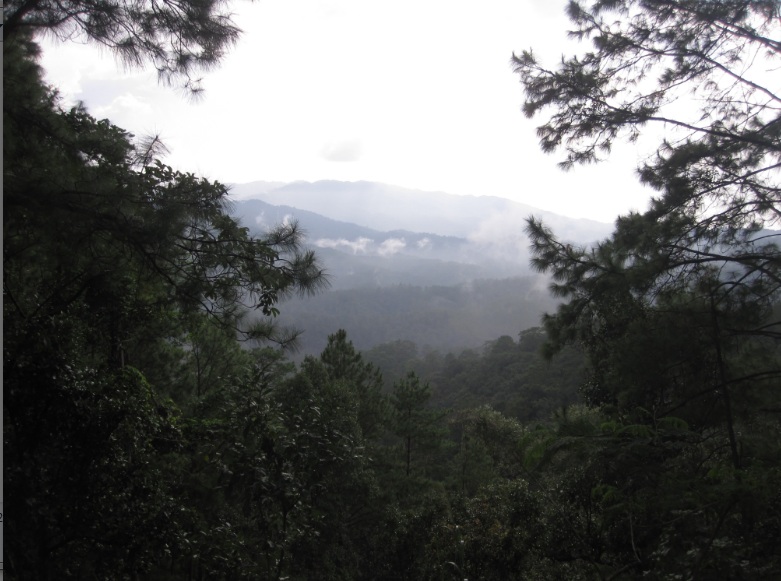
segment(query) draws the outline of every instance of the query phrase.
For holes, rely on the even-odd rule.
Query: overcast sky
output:
[[[650,194],[638,184],[633,171],[641,153],[633,146],[619,147],[608,163],[562,173],[555,164],[562,156],[540,154],[533,128],[542,120],[526,120],[521,112],[523,90],[509,63],[512,53],[531,48],[550,66],[575,47],[566,37],[565,0],[486,0],[482,2],[455,0],[260,0],[255,3],[234,3],[235,21],[245,34],[218,69],[205,74],[205,96],[193,103],[176,90],[158,85],[155,75],[148,71],[124,71],[109,54],[91,46],[45,44],[43,62],[49,81],[60,89],[66,100],[83,100],[93,115],[106,118],[137,135],[158,133],[172,153],[164,160],[173,167],[227,183],[334,179],[375,181],[418,189],[505,197],[568,216],[590,218],[608,222],[629,209],[643,209]]]

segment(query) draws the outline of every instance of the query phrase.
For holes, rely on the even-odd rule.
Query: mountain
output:
[[[303,229],[309,243],[319,248],[334,248],[348,253],[387,256],[402,252],[428,258],[448,260],[457,260],[465,258],[463,254],[464,247],[469,244],[467,238],[398,229],[381,231],[355,223],[329,218],[315,212],[301,209],[287,205],[274,205],[258,198],[235,202],[233,213],[241,218],[245,225],[253,229],[262,230],[272,228],[278,224],[296,220]]]
[[[503,335],[518,337],[521,331],[539,325],[542,313],[554,310],[557,302],[548,292],[545,280],[537,276],[490,280],[476,280],[466,284],[442,286],[393,285],[384,287],[347,289],[325,292],[304,300],[296,298],[285,301],[280,305],[279,325],[305,331],[299,341],[300,355],[318,354],[326,347],[328,335],[343,328],[358,350],[368,350],[378,345],[400,340],[414,342],[422,351],[457,352],[465,348],[476,348]]]
[[[261,182],[233,185],[230,193],[235,202],[235,213],[253,230],[262,231],[289,220],[297,220],[307,234],[307,244],[318,251],[337,288],[402,284],[440,285],[461,283],[480,278],[501,278],[529,275],[528,241],[524,233],[525,219],[532,214],[542,217],[563,240],[572,243],[589,243],[607,236],[611,230],[611,225],[587,220],[573,220],[502,198],[487,196],[459,196],[438,192],[428,192],[369,182],[320,181],[284,184]]]
[[[502,335],[513,336],[538,323],[542,314],[556,308],[547,290],[547,279],[530,271],[524,219],[531,214],[542,217],[567,242],[585,244],[608,236],[612,226],[587,220],[572,220],[505,199],[487,196],[462,196],[405,189],[378,183],[321,181],[292,183],[256,182],[231,186],[235,215],[256,234],[295,219],[305,233],[305,245],[315,249],[328,274],[332,289],[314,297],[289,299],[280,306],[279,324],[304,330],[301,345],[302,354],[316,354],[325,346],[328,335],[343,327],[358,348],[363,350],[395,340],[408,340],[428,349],[446,351],[477,346]]]
[[[570,219],[524,204],[493,196],[462,196],[444,193],[408,189],[380,183],[360,181],[356,182],[326,181],[310,182],[291,182],[277,187],[273,182],[254,182],[230,186],[233,199],[259,199],[274,205],[283,205],[313,212],[334,220],[357,224],[380,231],[405,230],[466,238],[475,241],[488,240],[492,235],[523,234],[524,218],[532,214],[543,218],[567,242],[590,242],[607,236],[612,230],[612,225],[584,219]],[[541,202],[548,193],[541,191],[539,195]]]
[[[329,275],[333,289],[373,287],[406,284],[427,286],[459,284],[476,279],[505,278],[528,273],[528,260],[525,252],[512,257],[495,257],[482,245],[460,237],[414,232],[406,230],[379,231],[352,223],[330,219],[316,213],[287,206],[275,206],[261,200],[251,199],[235,202],[233,213],[252,231],[259,234],[279,224],[295,220],[304,231],[306,244],[316,250]]]

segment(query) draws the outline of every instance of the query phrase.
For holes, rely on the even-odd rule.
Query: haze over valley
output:
[[[329,334],[342,327],[361,350],[394,340],[410,340],[424,348],[446,351],[479,346],[501,335],[517,336],[521,330],[538,325],[542,313],[556,308],[547,288],[547,280],[530,269],[525,220],[530,215],[542,217],[567,243],[588,244],[609,235],[611,225],[594,221],[571,219],[502,198],[489,196],[464,196],[414,190],[373,182],[318,181],[289,183],[255,182],[231,186],[231,197],[235,202],[234,213],[254,233],[260,234],[279,224],[297,221],[305,234],[305,245],[315,250],[328,275],[331,289],[311,297],[293,297],[281,304],[280,324],[304,330],[299,342],[302,354],[320,353]]]

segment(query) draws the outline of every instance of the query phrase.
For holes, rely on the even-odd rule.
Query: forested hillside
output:
[[[513,261],[501,261],[486,253],[483,247],[464,238],[399,230],[381,232],[357,224],[329,219],[318,214],[286,206],[272,205],[255,199],[238,202],[234,206],[232,214],[254,233],[260,236],[282,223],[297,222],[306,243],[316,249],[327,273],[333,290],[382,287],[399,284],[426,286],[438,285],[443,286],[460,284],[479,278],[502,278],[529,274],[528,255],[516,257]]]
[[[556,302],[545,289],[544,280],[538,277],[500,280],[478,280],[456,286],[422,286],[403,285],[324,292],[304,299],[294,299],[280,303],[281,313],[277,319],[279,323],[302,331],[297,342],[300,354],[317,354],[324,348],[327,336],[335,329],[345,329],[359,349],[364,350],[395,340],[407,340],[419,344],[422,348],[446,352],[481,346],[485,342],[506,334],[516,336],[521,330],[538,325],[542,314],[555,308]]]
[[[430,350],[450,351],[476,347],[503,334],[516,335],[520,330],[538,325],[543,313],[555,309],[557,302],[547,290],[548,279],[530,271],[527,250],[512,257],[512,245],[501,260],[485,245],[466,238],[400,230],[382,232],[355,224],[330,219],[315,213],[287,206],[271,205],[257,198],[236,202],[231,213],[259,237],[279,223],[297,223],[304,243],[314,248],[329,284],[329,290],[312,296],[286,296],[277,320],[280,324],[302,331],[297,342],[297,357],[319,354],[325,346],[327,336],[337,329],[345,329],[361,351],[395,339],[412,341]],[[355,184],[328,184],[333,187],[371,192],[371,184]],[[315,198],[329,194],[329,189],[310,188]],[[395,199],[383,190],[386,205]],[[372,212],[356,219],[371,220]],[[433,220],[434,229],[442,226]],[[582,236],[595,231],[583,231]]]
[[[387,186],[367,183],[318,182],[306,185],[309,196],[302,199],[286,188],[274,190],[277,203],[281,193],[290,194],[289,204],[298,204],[304,208],[283,204],[270,204],[260,199],[240,199],[233,204],[232,214],[253,233],[260,236],[280,223],[298,222],[307,244],[316,249],[331,278],[333,289],[367,288],[397,284],[410,284],[420,286],[446,286],[469,282],[476,279],[499,279],[531,276],[528,243],[522,227],[523,221],[532,211],[561,227],[561,232],[569,243],[591,244],[609,235],[609,225],[591,221],[570,219],[496,198],[471,198],[426,192],[409,192],[405,195]],[[229,191],[232,198],[236,191],[267,197],[262,187],[255,188],[233,185]],[[310,207],[322,210],[324,206],[331,208],[330,215],[344,215],[355,221],[336,220],[306,209]],[[430,209],[438,201],[449,210],[445,216]],[[385,230],[374,229],[365,224],[385,225]],[[393,212],[381,213],[381,208],[393,208]],[[347,212],[339,212],[340,205],[351,209]],[[414,225],[421,227],[416,231],[409,230]],[[411,202],[413,194],[419,206]]]
[[[547,361],[539,352],[546,338],[543,329],[536,327],[519,333],[518,340],[506,335],[484,343],[480,349],[466,349],[459,352],[443,352],[421,348],[412,341],[398,340],[376,346],[363,353],[364,358],[382,372],[384,389],[388,393],[392,391],[394,383],[402,379],[410,372],[427,379],[432,391],[431,404],[439,409],[460,410],[488,406],[506,416],[525,422],[547,422],[579,401],[578,389],[584,380],[585,360],[582,353],[570,347],[553,361]]]
[[[198,92],[198,74],[218,64],[239,33],[223,4],[209,0],[196,3],[13,1],[5,4],[4,57],[3,369],[4,373],[4,572],[12,579],[178,580],[709,579],[751,580],[781,578],[781,255],[777,244],[781,204],[781,100],[775,79],[781,50],[780,4],[774,0],[596,0],[568,5],[574,35],[588,42],[589,51],[548,68],[531,51],[512,58],[524,91],[526,115],[544,117],[537,134],[543,150],[564,153],[564,167],[597,161],[623,138],[635,139],[657,124],[666,137],[639,169],[639,178],[658,192],[647,212],[621,216],[611,237],[593,245],[571,244],[538,218],[526,221],[533,267],[549,277],[552,303],[541,328],[517,318],[537,281],[475,281],[473,287],[411,287],[326,295],[323,265],[292,221],[255,233],[233,216],[226,186],[164,165],[158,138],[139,139],[78,105],[66,108],[42,79],[36,42],[44,33],[79,39],[113,50],[129,66],[149,66],[165,81]],[[295,295],[324,297],[300,322],[315,337],[326,337],[322,348],[294,363],[285,313]],[[404,338],[403,329],[416,325],[451,337],[462,329],[485,338],[493,316],[513,327],[464,350],[439,349]],[[365,351],[327,314],[339,310],[365,322],[371,304],[388,315],[354,328]],[[497,310],[475,310],[463,298],[470,290]]]

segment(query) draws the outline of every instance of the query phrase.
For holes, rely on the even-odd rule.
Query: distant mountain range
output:
[[[288,300],[281,307],[280,323],[304,330],[303,353],[317,353],[325,346],[327,335],[343,327],[360,350],[399,339],[410,340],[429,349],[448,350],[478,346],[501,335],[514,335],[538,323],[542,313],[554,309],[556,304],[546,291],[546,280],[529,269],[528,241],[524,233],[525,219],[530,215],[541,216],[561,239],[571,243],[587,244],[608,236],[613,226],[589,220],[573,220],[505,199],[488,196],[462,196],[413,190],[378,183],[324,181],[287,183],[255,182],[231,186],[234,213],[251,230],[259,234],[281,223],[295,219],[306,233],[306,245],[315,249],[330,278],[331,290],[313,298]]]
[[[271,204],[288,206],[316,213],[335,220],[358,224],[380,231],[404,230],[468,238],[480,235],[489,226],[501,225],[522,231],[524,218],[532,214],[542,217],[563,239],[591,242],[608,234],[612,225],[585,219],[571,219],[535,207],[494,196],[465,196],[409,189],[375,182],[351,182],[331,181],[279,183],[258,181],[231,186],[231,196],[236,200],[259,199]]]
[[[231,186],[231,196],[236,202],[235,212],[250,229],[261,231],[287,220],[297,220],[306,232],[308,245],[316,248],[333,278],[334,288],[351,288],[402,283],[428,285],[456,284],[476,279],[513,277],[530,274],[528,244],[524,231],[526,218],[531,215],[542,217],[561,239],[574,243],[589,243],[610,235],[611,225],[589,220],[575,220],[502,198],[487,196],[461,196],[443,193],[413,190],[372,182],[319,181],[290,183],[256,182]]]

